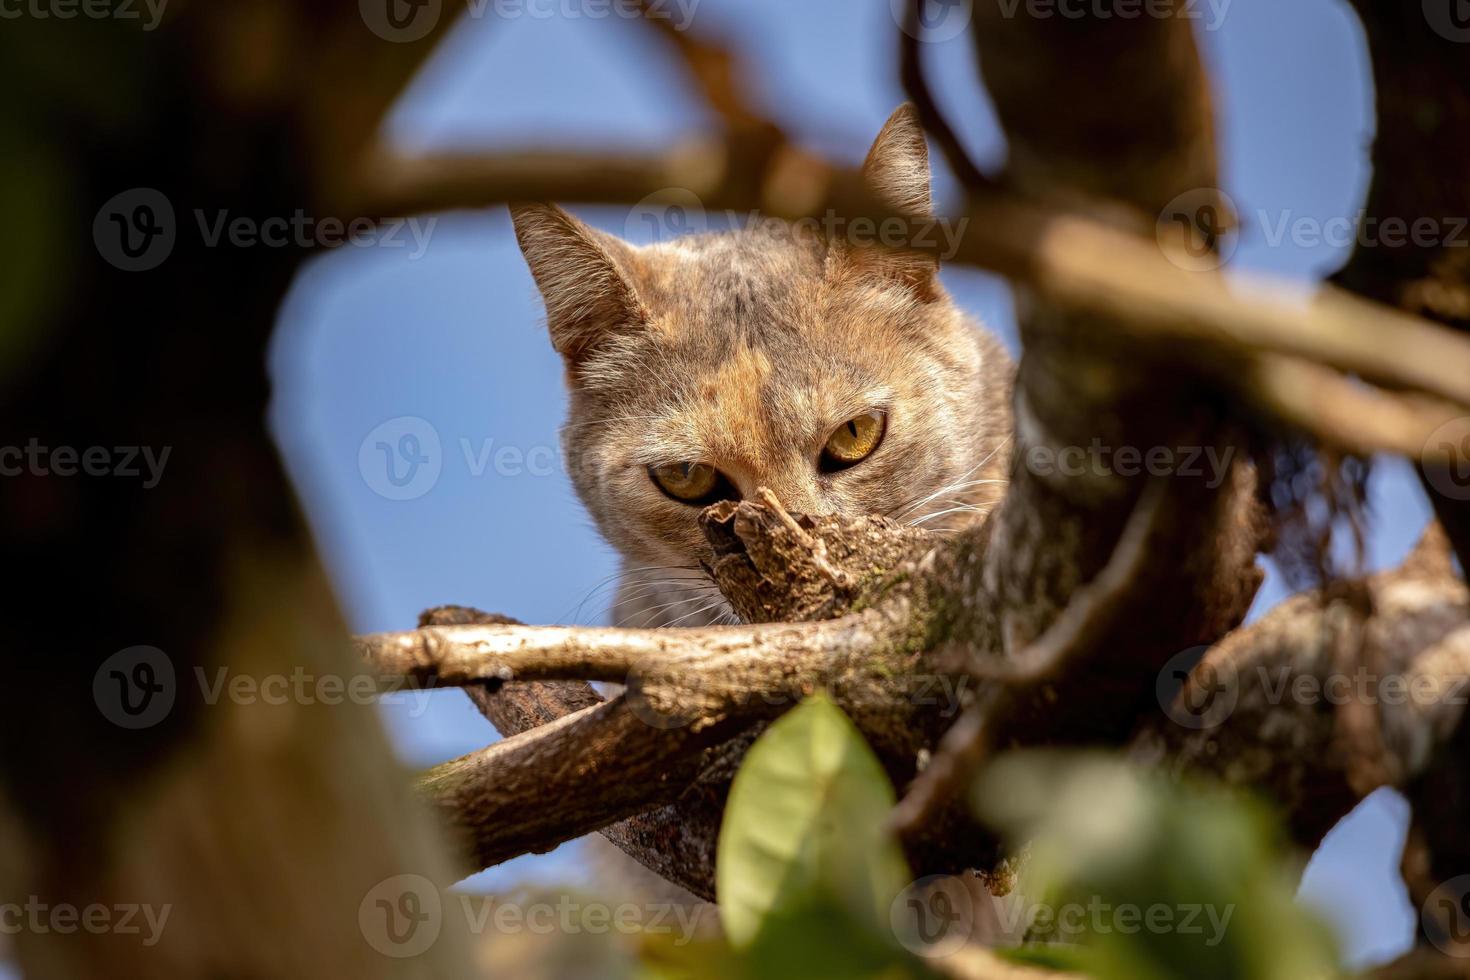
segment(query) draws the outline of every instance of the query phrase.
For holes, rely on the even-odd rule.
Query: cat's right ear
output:
[[[575,364],[606,337],[646,324],[648,316],[627,276],[633,250],[618,239],[590,228],[560,208],[551,204],[516,202],[509,205],[517,239],[544,300],[553,347],[571,364]]]

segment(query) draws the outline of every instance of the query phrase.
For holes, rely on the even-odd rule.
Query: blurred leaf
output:
[[[1294,860],[1270,814],[1261,806],[1221,792],[1179,785],[1100,756],[1025,751],[1004,756],[993,764],[977,786],[976,805],[982,817],[1028,851],[1019,889],[1026,898],[1032,940],[1078,944],[1080,948],[1042,947],[1100,980],[1306,980],[1341,975],[1335,944],[1326,928],[1295,900]]]
[[[71,275],[58,229],[79,226],[70,200],[71,192],[68,168],[43,143],[25,138],[23,131],[0,131],[0,208],[7,217],[7,232],[0,240],[0,384],[41,340],[40,333],[52,304],[62,297]]]
[[[638,980],[745,980],[749,976],[746,965],[723,940],[703,940],[687,944],[680,944],[666,938],[646,942],[641,957],[641,967],[635,975]]]
[[[870,924],[857,923],[841,904],[814,899],[801,909],[779,912],[766,919],[751,945],[736,952],[725,942],[705,941],[681,945],[661,936],[646,944],[638,980],[810,980],[866,978],[873,980],[921,980],[931,975],[924,966],[893,943],[889,935],[875,931]]]
[[[1029,945],[999,949],[995,951],[998,958],[1013,963],[1061,972],[1088,973],[1095,959],[1090,950],[1082,946],[1059,944],[1036,943]]]
[[[852,978],[894,980],[932,976],[921,962],[898,946],[886,926],[880,931],[872,922],[859,920],[845,907],[837,901],[815,902],[803,909],[773,912],[745,955],[751,980],[848,980]]]
[[[852,722],[824,696],[810,698],[773,724],[751,749],[733,783],[718,846],[717,885],[722,923],[734,947],[750,947],[765,926],[778,931],[805,917],[809,925],[829,915],[821,906],[829,903],[849,915],[858,929],[885,930],[890,906],[909,880],[906,860],[883,824],[896,800],[888,777]]]

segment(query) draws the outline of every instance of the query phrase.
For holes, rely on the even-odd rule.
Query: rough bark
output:
[[[1417,318],[1331,292],[1305,308],[1230,290],[1220,275],[1185,272],[1159,252],[1155,219],[1176,193],[1216,185],[1207,89],[1185,18],[1132,21],[1007,18],[983,1],[975,22],[985,73],[1014,152],[1006,181],[975,187],[959,259],[998,269],[1027,289],[1012,492],[986,525],[940,541],[874,522],[820,523],[757,503],[712,513],[706,530],[723,548],[712,572],[748,619],[826,622],[680,634],[547,633],[508,623],[455,629],[473,613],[438,610],[416,637],[368,641],[381,666],[415,682],[462,682],[510,740],[436,771],[425,785],[485,862],[599,828],[645,863],[708,896],[723,787],[754,727],[817,686],[831,689],[874,739],[900,786],[911,778],[946,727],[916,687],[925,676],[974,682],[961,749],[1058,742],[1122,743],[1144,719],[1133,750],[1159,764],[1269,788],[1309,842],[1373,785],[1400,785],[1420,807],[1412,856],[1424,876],[1463,870],[1465,723],[1443,699],[1426,709],[1280,710],[1245,670],[1236,712],[1208,733],[1160,721],[1151,702],[1157,670],[1178,649],[1217,640],[1239,621],[1255,587],[1251,468],[1240,461],[1222,486],[1171,478],[1146,507],[1144,480],[1111,472],[1059,479],[1025,464],[1033,448],[1195,446],[1245,453],[1240,417],[1260,413],[1363,448],[1398,449],[1470,405],[1470,344]],[[119,274],[82,245],[74,289],[47,314],[46,335],[0,411],[22,444],[172,446],[169,479],[148,493],[99,482],[39,486],[35,475],[0,482],[0,512],[18,569],[14,646],[53,649],[55,624],[68,622],[75,656],[21,657],[0,714],[19,752],[4,756],[1,872],[7,889],[57,902],[171,902],[177,907],[166,945],[145,955],[115,934],[24,934],[16,946],[27,975],[398,974],[404,962],[377,955],[350,917],[373,883],[404,870],[444,878],[448,864],[395,782],[381,737],[366,712],[180,702],[164,724],[125,734],[98,718],[90,684],[103,657],[142,638],[167,650],[180,677],[221,667],[252,675],[343,672],[331,637],[341,632],[264,429],[263,348],[276,303],[303,255],[294,249],[220,253],[183,238],[167,265],[145,276]],[[77,160],[85,212],[122,187],[152,183],[184,211],[199,205],[264,216],[465,206],[524,196],[627,201],[673,185],[694,189],[708,204],[780,214],[886,214],[852,172],[809,157],[735,99],[734,65],[714,48],[675,36],[729,128],[722,142],[648,159],[537,157],[403,161],[367,149],[382,110],[429,44],[382,44],[363,32],[354,4],[193,5],[168,25],[134,91],[141,115],[124,128],[69,120],[44,134]],[[1214,646],[1203,670],[1282,664],[1301,679],[1364,664],[1443,684],[1465,673],[1465,590],[1428,550],[1422,563],[1322,597],[1300,599]],[[1455,217],[1470,209],[1446,143],[1467,131],[1464,53],[1426,34],[1417,12],[1362,0],[1382,102],[1374,213]],[[1435,249],[1354,262],[1342,283],[1407,310],[1463,327],[1466,268],[1461,254]],[[909,841],[916,866],[940,871],[984,862],[989,843],[940,813],[929,842]],[[1350,432],[1362,395],[1345,386],[1349,372],[1377,385],[1366,394],[1394,423]],[[463,973],[459,948],[449,940],[411,966]],[[630,693],[605,704],[580,680],[629,677]],[[1328,401],[1306,405],[1291,388],[1306,373]],[[1463,509],[1440,509],[1464,556]],[[118,330],[117,310],[146,310],[143,326]]]
[[[1017,453],[1007,500],[985,525],[875,568],[890,575],[866,576],[855,529],[796,525],[776,506],[711,514],[706,530],[734,556],[715,577],[748,620],[818,618],[842,613],[876,581],[878,600],[859,599],[849,618],[815,628],[644,635],[537,632],[541,651],[512,664],[506,653],[527,636],[512,632],[370,640],[373,649],[407,643],[420,665],[448,643],[447,668],[463,675],[617,677],[636,666],[654,682],[641,696],[695,707],[716,719],[770,717],[765,695],[782,702],[813,685],[834,686],[890,756],[893,732],[913,716],[912,705],[893,706],[891,680],[840,687],[855,675],[829,645],[833,636],[862,636],[866,657],[891,669],[907,658],[944,654],[944,676],[973,675],[976,699],[951,738],[952,757],[974,764],[995,746],[1063,743],[1120,744],[1147,718],[1134,750],[1155,760],[1216,760],[1226,734],[1245,760],[1268,758],[1273,747],[1247,710],[1218,738],[1157,727],[1157,672],[1178,651],[1216,641],[1237,625],[1260,582],[1252,561],[1262,533],[1240,414],[1280,420],[1359,447],[1411,449],[1416,438],[1461,409],[1354,386],[1338,370],[1463,401],[1463,385],[1429,365],[1470,363],[1461,341],[1327,293],[1315,308],[1291,311],[1228,293],[1217,275],[1184,272],[1161,258],[1153,239],[1157,220],[1175,195],[1216,185],[1207,89],[1186,20],[1167,18],[1130,28],[1118,21],[1010,19],[982,3],[976,31],[987,79],[1015,150],[1006,183],[1029,198],[976,187],[970,215],[983,225],[961,254],[1008,273],[1028,288],[1022,325],[1026,348],[1017,387]],[[1305,842],[1313,843],[1368,787],[1415,772],[1423,760],[1397,768],[1377,747],[1371,715],[1355,708],[1327,720],[1337,753],[1283,764],[1276,789]],[[1033,451],[1092,445],[1208,448],[1234,464],[1223,484],[1168,478],[1145,509],[1143,480],[1109,471],[1062,479],[1025,465]],[[612,833],[636,857],[706,895],[720,793],[704,791],[653,813],[654,833]],[[486,177],[470,164],[451,186],[424,172],[402,175],[405,198],[432,201],[449,188],[460,201],[547,186],[529,169]],[[1328,596],[1301,598],[1210,655],[1270,658],[1274,636],[1313,634]],[[716,155],[684,157],[685,174],[712,205],[770,203],[724,181]],[[1374,655],[1414,660],[1430,611],[1390,607],[1383,624],[1404,634],[1374,640]],[[847,174],[807,167],[829,203],[875,208]],[[1078,63],[1093,77],[1152,80],[1136,101],[1118,100],[1105,85],[1074,92]],[[1149,513],[1133,549],[1168,561],[1122,560],[1124,528],[1143,508]],[[1032,110],[1037,103],[1076,107],[1074,126],[1055,126]],[[1366,432],[1352,418],[1365,404],[1388,409],[1389,420]],[[1308,678],[1319,668],[1310,645],[1281,655],[1304,657],[1286,668]],[[670,843],[703,867],[678,866],[658,850]],[[945,866],[943,846],[915,861],[925,871]],[[460,651],[478,665],[468,675],[454,652],[461,639],[483,644]],[[1355,601],[1368,602],[1382,584],[1359,588]],[[929,749],[938,733],[931,723],[918,744]],[[1441,568],[1433,587],[1456,587]],[[912,766],[890,767],[901,786]],[[628,173],[632,189],[653,172]],[[909,544],[895,536],[891,547],[903,557]],[[961,838],[945,820],[943,841]]]
[[[1374,171],[1364,215],[1365,231],[1347,265],[1334,278],[1339,284],[1368,297],[1459,330],[1470,331],[1470,234],[1463,224],[1470,215],[1470,189],[1462,162],[1470,148],[1470,62],[1463,44],[1442,33],[1450,24],[1450,6],[1407,7],[1382,0],[1353,0],[1367,34],[1373,68],[1377,128],[1372,157]],[[1413,769],[1403,787],[1413,806],[1413,821],[1403,865],[1411,896],[1420,904],[1439,883],[1470,871],[1470,849],[1463,832],[1470,803],[1470,774],[1464,762],[1470,745],[1470,725],[1461,720],[1458,729],[1435,741],[1432,757]],[[1417,463],[1422,483],[1464,571],[1470,569],[1470,490],[1464,475],[1470,460],[1470,436],[1452,424],[1435,430],[1434,445],[1450,449],[1450,459],[1421,455]],[[1401,222],[1412,234],[1396,238],[1386,231],[1390,221]],[[1411,232],[1426,221],[1433,230],[1427,238]]]
[[[3,134],[45,154],[25,161],[65,187],[41,234],[14,233],[19,249],[59,248],[40,273],[59,284],[42,309],[5,309],[3,333],[29,325],[34,334],[20,354],[8,347],[0,405],[7,446],[146,448],[169,454],[155,487],[126,476],[121,455],[112,476],[30,470],[0,479],[0,533],[6,541],[8,679],[0,698],[0,889],[9,901],[44,905],[41,929],[24,922],[9,949],[25,977],[406,976],[427,969],[458,976],[469,966],[463,943],[447,936],[414,963],[381,955],[359,925],[359,907],[376,884],[406,871],[447,882],[452,870],[430,819],[408,792],[370,704],[333,704],[324,687],[280,705],[230,695],[228,684],[302,675],[313,681],[355,674],[342,624],[267,430],[266,346],[281,298],[305,252],[299,248],[210,249],[195,229],[193,209],[256,217],[332,213],[318,190],[361,143],[433,39],[387,46],[364,31],[355,4],[272,2],[171,5],[156,33],[112,17],[6,19],[6,55],[33,68]],[[93,239],[93,217],[113,195],[141,186],[159,190],[174,206],[175,248],[157,268],[129,273],[107,263]],[[119,926],[117,904],[170,909],[156,945],[125,929],[86,928],[77,915],[102,906]],[[139,662],[108,659],[141,643],[159,649],[150,683],[162,686],[137,716],[123,714],[115,681],[139,678]],[[72,928],[45,928],[50,910],[73,906]],[[215,701],[205,691],[222,676],[226,686]]]

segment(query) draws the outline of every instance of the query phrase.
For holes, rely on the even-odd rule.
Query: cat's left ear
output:
[[[917,111],[912,104],[905,103],[892,114],[876,138],[862,167],[862,174],[869,187],[883,203],[898,210],[932,219],[933,209],[928,148]],[[865,244],[847,248],[849,266],[861,277],[907,288],[925,303],[939,297],[938,258],[931,252],[887,249]],[[934,232],[932,228],[917,226],[906,229],[908,236]]]

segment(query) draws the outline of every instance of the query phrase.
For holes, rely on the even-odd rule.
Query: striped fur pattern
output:
[[[625,564],[612,621],[628,626],[704,625],[730,616],[700,565],[709,552],[696,520],[700,508],[665,497],[648,476],[648,466],[696,460],[716,466],[745,498],[768,486],[792,513],[874,513],[948,531],[982,516],[1002,494],[1008,470],[1012,365],[1002,345],[963,313],[943,291],[932,256],[856,245],[778,222],[728,233],[695,235],[640,248],[586,226],[552,204],[518,204],[511,207],[518,239],[545,301],[551,340],[564,359],[572,407],[562,440],[577,493]],[[894,205],[923,211],[931,208],[927,150],[912,109],[903,106],[885,125],[864,167],[872,187]],[[887,434],[873,455],[848,469],[824,473],[817,462],[833,429],[872,409],[887,412]]]

